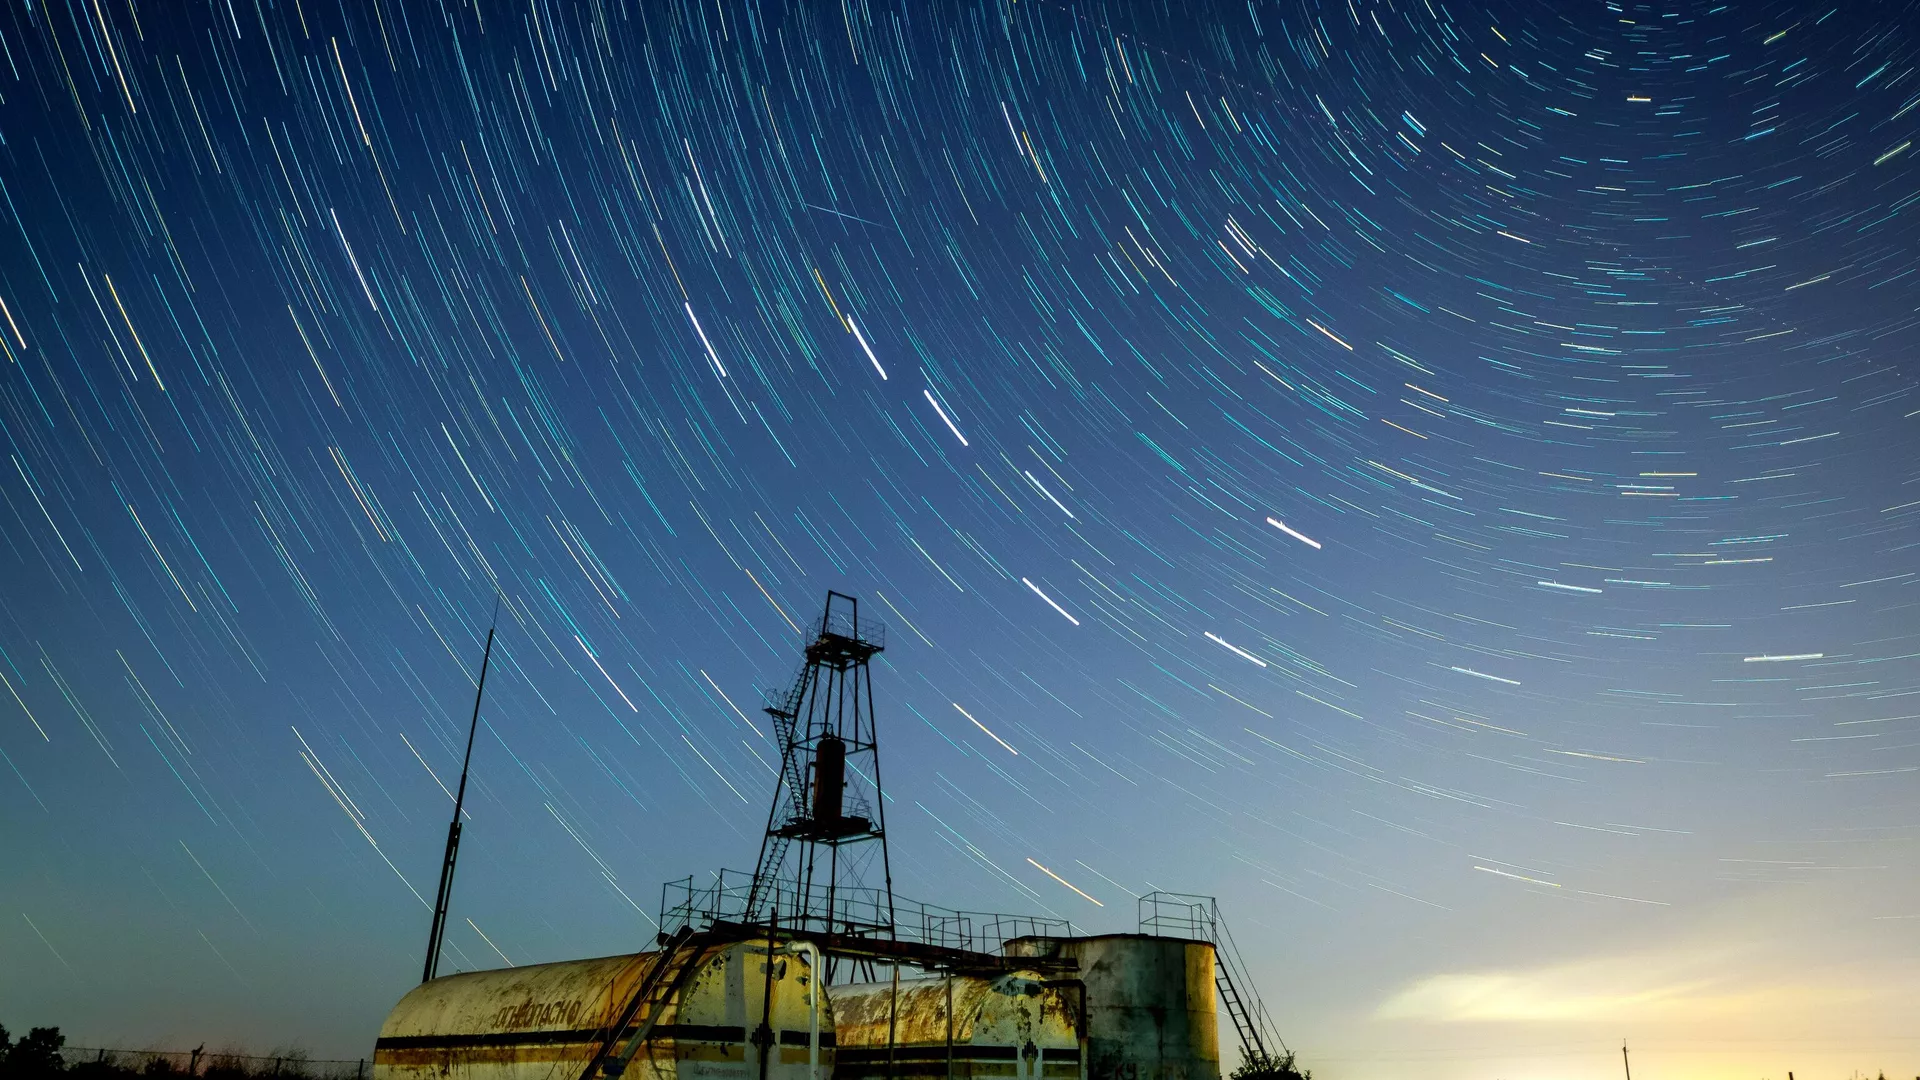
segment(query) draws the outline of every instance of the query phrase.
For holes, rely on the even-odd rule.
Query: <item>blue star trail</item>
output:
[[[660,881],[750,862],[778,762],[760,689],[785,686],[825,589],[854,593],[890,633],[875,670],[899,890],[952,906],[1031,910],[1117,930],[1151,887],[1219,893],[1260,964],[1324,975],[1330,999],[1366,1008],[1407,977],[1486,954],[1457,927],[1495,925],[1523,940],[1618,932],[1777,886],[1856,885],[1876,947],[1908,961],[1920,866],[1920,368],[1920,12],[1909,4],[1507,3],[783,3],[724,0],[34,0],[0,12],[0,877],[0,1007],[58,1006],[69,1029],[160,1039],[270,1030],[353,1051],[414,972],[489,613],[500,608],[446,963],[456,969],[616,952],[651,941]],[[1265,999],[1310,1048],[1314,995],[1276,985]],[[1381,927],[1406,925],[1458,943],[1376,956]]]

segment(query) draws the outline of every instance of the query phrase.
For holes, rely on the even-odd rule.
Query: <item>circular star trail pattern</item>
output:
[[[13,4],[0,19],[0,679],[7,961],[78,1013],[180,980],[264,1015],[315,1000],[367,1030],[415,969],[487,618],[501,604],[448,962],[464,968],[613,951],[650,940],[659,880],[751,863],[777,759],[758,693],[785,685],[827,588],[853,593],[889,633],[877,676],[896,875],[902,893],[952,906],[1048,912],[1096,929],[1131,929],[1133,895],[1158,886],[1221,894],[1251,954],[1280,970],[1383,965],[1352,997],[1375,1000],[1397,974],[1578,925],[1628,931],[1753,890],[1855,874],[1884,916],[1910,915],[1916,829],[1916,325],[1920,13],[1898,5],[1338,3],[998,5],[237,0],[171,4]],[[119,949],[138,957],[125,989],[85,974]]]

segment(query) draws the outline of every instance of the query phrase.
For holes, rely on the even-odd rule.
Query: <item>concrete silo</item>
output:
[[[1088,1080],[1220,1080],[1216,993],[1216,953],[1212,942],[1137,934],[1115,934],[1084,937],[1025,937],[1006,942],[1005,953],[1012,957],[1037,957],[1078,962],[1077,977],[1085,986]]]

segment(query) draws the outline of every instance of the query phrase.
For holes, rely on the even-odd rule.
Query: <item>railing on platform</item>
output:
[[[1277,1045],[1283,1053],[1289,1053],[1256,989],[1241,953],[1219,912],[1215,897],[1157,891],[1141,896],[1138,903],[1140,933],[1213,943],[1216,956],[1216,982],[1221,1006],[1230,1019],[1240,1041],[1243,1061],[1260,1068],[1272,1069],[1279,1060],[1271,1049]]]
[[[1213,897],[1157,891],[1139,897],[1139,927],[1141,933],[1156,936],[1182,938],[1212,942],[1216,939],[1219,922],[1216,903]]]
[[[788,930],[811,929],[860,936],[872,936],[949,949],[998,953],[1005,941],[1024,936],[1066,937],[1083,933],[1068,920],[1030,915],[961,911],[894,896],[890,908],[884,889],[837,888],[831,897],[831,919],[828,927],[829,898],[825,888],[817,885],[803,894],[789,885],[764,889],[758,896],[752,892],[752,874],[722,869],[703,885],[694,876],[663,884],[660,925],[661,934],[671,934],[686,925],[702,931],[722,922],[757,925],[773,924]]]
[[[878,648],[884,648],[886,639],[886,625],[878,619],[855,619],[853,613],[843,607],[830,610],[809,624],[807,640],[816,640],[826,634],[865,642]]]

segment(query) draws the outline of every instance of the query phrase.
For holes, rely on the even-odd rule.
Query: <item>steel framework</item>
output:
[[[782,765],[743,914],[747,923],[772,930],[893,938],[895,913],[876,737],[869,660],[884,649],[884,626],[860,619],[858,599],[830,590],[821,616],[807,629],[803,664],[786,692],[769,693],[764,711],[772,718],[782,749]]]

